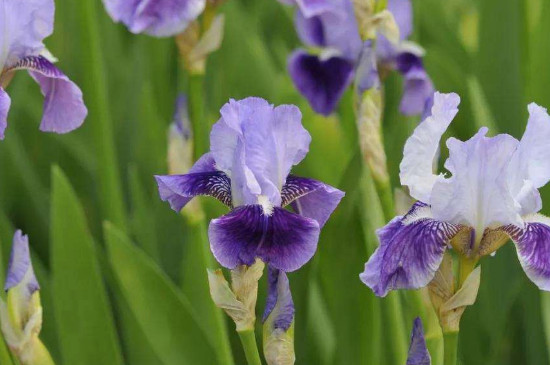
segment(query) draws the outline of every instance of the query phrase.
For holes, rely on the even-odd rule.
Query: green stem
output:
[[[408,349],[408,343],[404,323],[404,319],[400,297],[398,292],[390,292],[385,300],[385,304],[382,308],[385,316],[384,321],[386,324],[385,329],[387,330],[388,338],[392,347],[393,364],[402,364],[406,361]]]
[[[262,365],[257,345],[254,330],[248,330],[246,331],[242,331],[238,332],[245,354],[247,361],[248,365]]]
[[[458,340],[458,336],[459,332],[447,332],[443,334],[444,340],[444,365],[456,365],[457,361]]]
[[[383,180],[374,178],[375,187],[380,200],[381,205],[384,213],[385,221],[389,221],[394,218],[395,214],[394,199],[392,189],[390,184],[389,179]]]
[[[195,160],[208,151],[209,140],[208,137],[208,124],[205,117],[204,81],[204,75],[199,73],[191,73],[189,76],[188,95],[189,101],[189,112],[193,130],[194,138],[194,154]]]
[[[113,223],[122,230],[126,230],[126,218],[120,177],[112,127],[112,121],[110,113],[107,82],[101,42],[97,19],[99,18],[96,11],[97,1],[81,1],[77,3],[84,8],[79,13],[84,15],[81,22],[84,26],[83,41],[85,53],[82,58],[86,64],[82,68],[88,70],[88,76],[85,80],[85,87],[84,94],[88,95],[87,104],[90,113],[88,122],[91,126],[95,150],[97,154],[99,175],[99,196],[104,219]]]

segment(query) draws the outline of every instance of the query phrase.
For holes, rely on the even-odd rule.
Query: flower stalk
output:
[[[443,333],[444,343],[444,365],[456,365],[457,361],[458,343],[458,339],[459,331],[452,331]]]
[[[241,341],[245,355],[248,365],[262,365],[256,340],[255,333],[253,329],[250,330],[238,331],[239,337]]]

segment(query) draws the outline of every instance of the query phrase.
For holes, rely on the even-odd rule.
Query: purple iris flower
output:
[[[0,0],[0,26],[2,30],[0,34],[0,139],[4,139],[4,132],[7,126],[7,117],[11,101],[4,89],[16,71],[25,69],[39,85],[45,98],[40,130],[48,132],[65,133],[73,130],[82,125],[87,114],[87,110],[83,102],[81,90],[43,55],[47,52],[42,41],[53,32],[54,16],[54,0],[31,0],[27,1],[13,0]]]
[[[40,287],[34,273],[30,256],[28,237],[19,230],[14,234],[12,249],[9,261],[4,290],[7,291],[15,287],[21,283],[25,283],[25,291],[29,296],[41,288]]]
[[[168,37],[173,36],[182,32],[186,29],[190,22],[194,21],[203,11],[206,4],[206,0],[157,0],[153,1],[149,0],[103,0],[108,13],[115,22],[121,22],[126,25],[132,33],[144,33],[152,36],[161,37]]]
[[[317,113],[328,115],[334,111],[342,95],[356,77],[360,91],[379,86],[378,75],[378,69],[395,69],[403,74],[405,81],[404,92],[400,109],[405,115],[415,115],[423,112],[434,90],[430,79],[424,69],[418,47],[413,47],[404,42],[412,30],[412,8],[409,0],[388,0],[388,9],[393,14],[400,31],[401,41],[400,45],[394,45],[382,36],[378,37],[375,50],[371,41],[362,42],[354,11],[352,0],[285,0],[284,3],[297,5],[298,10],[296,14],[295,23],[299,37],[308,46],[322,49],[321,55],[311,54],[304,50],[298,49],[289,57],[288,64],[289,73],[296,87]]]
[[[411,336],[411,338],[406,365],[431,365],[431,358],[427,348],[421,319],[417,317],[414,321]]]
[[[536,213],[543,207],[538,190],[550,180],[550,118],[545,109],[533,103],[528,108],[530,114],[525,133],[520,141],[506,134],[487,137],[488,128],[482,127],[475,136],[464,142],[451,137],[447,141],[449,156],[444,165],[450,176],[433,173],[433,163],[437,155],[441,137],[458,111],[459,97],[455,93],[447,94],[435,93],[431,115],[420,124],[405,144],[403,160],[400,165],[400,182],[409,188],[411,196],[418,200],[406,215],[396,217],[377,232],[380,245],[366,264],[360,279],[379,296],[385,296],[389,290],[419,288],[428,284],[433,278],[442,261],[444,253],[449,244],[461,255],[475,261],[497,249],[510,238],[515,242],[519,260],[528,277],[542,290],[550,290],[550,219]]]
[[[213,126],[210,137],[211,151],[202,156],[186,175],[156,176],[161,199],[169,202],[174,210],[179,211],[196,195],[207,195],[215,197],[231,209],[229,213],[210,222],[209,237],[212,251],[219,263],[228,268],[234,268],[239,265],[252,265],[257,256],[278,270],[293,271],[305,264],[313,255],[316,250],[320,230],[345,194],[341,191],[316,180],[290,175],[291,166],[298,164],[307,154],[311,137],[301,124],[301,113],[297,107],[290,105],[274,106],[260,98],[248,98],[238,101],[232,100],[222,107],[220,120]],[[284,209],[289,204],[296,213]]]

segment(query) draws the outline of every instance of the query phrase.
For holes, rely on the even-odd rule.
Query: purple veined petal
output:
[[[423,68],[413,68],[404,74],[404,89],[402,98],[400,104],[400,111],[405,115],[417,115],[425,113],[427,103],[431,100],[434,92],[434,88],[431,79]]]
[[[411,338],[406,365],[431,365],[431,358],[427,348],[421,319],[418,316],[414,321],[412,330],[411,334]]]
[[[361,280],[374,291],[377,296],[385,297],[390,290],[399,289],[416,289],[426,286],[433,278],[440,265],[449,240],[459,231],[459,226],[432,219],[430,207],[418,201],[405,216],[395,218],[377,232],[380,244],[365,266],[365,270],[360,276]]]
[[[55,4],[53,0],[27,0],[23,1],[3,0],[0,3],[0,23],[2,26],[2,32],[0,32],[0,71],[5,67],[9,67],[17,62],[21,59],[29,56],[38,55],[44,48],[43,40],[53,33]]]
[[[295,212],[306,217],[314,219],[318,222],[320,227],[324,226],[326,222],[341,200],[344,197],[345,193],[331,186],[316,180],[312,179],[289,175],[282,190],[282,207],[291,204]]]
[[[443,94],[436,92],[435,94],[430,116],[417,126],[411,137],[408,138],[404,148],[404,154],[403,159],[400,165],[400,176],[401,184],[409,187],[411,196],[416,199],[430,204],[431,191],[439,176],[433,173],[433,168],[434,160],[438,154],[440,139],[457,113],[460,100],[459,96],[453,93],[447,94]]]
[[[265,323],[268,318],[273,314],[273,329],[280,329],[287,331],[290,327],[294,319],[295,309],[292,297],[288,278],[285,272],[269,266],[268,271],[268,293],[264,312],[262,320]]]
[[[173,36],[184,31],[190,22],[196,19],[203,11],[206,4],[206,0],[157,0],[153,1],[149,0],[103,0],[105,6],[107,11],[114,21],[124,23],[132,33],[143,33],[158,37],[166,37]]]
[[[214,197],[229,207],[232,207],[231,190],[231,182],[225,173],[218,171],[214,168],[214,161],[210,152],[200,158],[190,170],[189,173],[182,175],[155,175],[161,199],[169,202],[172,209],[179,212],[192,198],[201,195],[211,196]]]
[[[298,11],[295,16],[295,24],[296,30],[301,41],[307,45],[315,47],[325,47],[326,43],[322,19],[319,16],[309,17],[304,16],[303,13]]]
[[[296,270],[309,261],[316,251],[320,230],[318,222],[314,220],[287,211],[275,206],[271,215],[266,214],[261,205],[248,205],[239,207],[227,214],[217,219],[212,220],[209,227],[209,236],[211,249],[215,257],[222,266],[229,268],[233,268],[239,265],[251,265],[257,257],[277,269],[287,272]]]
[[[17,230],[14,235],[13,241],[4,290],[7,291],[20,284],[23,280],[27,280],[27,288],[30,294],[40,289],[40,287],[34,273],[31,261],[28,238],[27,236],[22,234],[21,230]]]
[[[334,57],[324,60],[314,55],[310,55],[301,50],[296,50],[290,57],[288,63],[289,72],[295,86],[299,91],[308,101],[314,111],[323,115],[328,115],[332,113],[339,102],[342,95],[351,83],[353,76],[353,64],[344,58]]]
[[[529,279],[541,290],[550,291],[550,219],[540,214],[530,214],[525,219],[523,229],[513,225],[509,225],[501,228],[510,236],[515,243],[518,256],[521,265]]]
[[[5,138],[4,137],[4,133],[7,126],[7,118],[8,114],[11,104],[11,100],[8,94],[0,87],[0,140]]]
[[[43,116],[41,121],[40,130],[47,132],[66,133],[71,131],[81,126],[87,115],[87,109],[83,101],[81,90],[65,75],[54,65],[42,56],[31,56],[20,60],[8,70],[15,70],[26,69],[39,85],[44,96]]]

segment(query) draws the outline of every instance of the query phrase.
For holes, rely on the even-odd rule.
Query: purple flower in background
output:
[[[444,165],[451,176],[433,174],[433,164],[438,152],[440,139],[458,111],[459,97],[455,93],[447,94],[435,93],[431,115],[420,124],[405,144],[403,160],[400,165],[401,183],[409,188],[411,196],[418,200],[406,215],[397,217],[377,232],[380,245],[366,264],[360,279],[379,296],[385,296],[389,290],[419,288],[428,284],[441,264],[444,253],[449,244],[462,255],[474,261],[495,251],[510,238],[515,242],[519,260],[528,277],[542,290],[550,290],[550,220],[537,213],[542,206],[538,189],[550,181],[550,118],[545,109],[531,103],[528,108],[530,114],[525,133],[520,141],[506,134],[487,137],[487,128],[481,128],[475,136],[465,142],[452,138],[447,139],[449,156]]]
[[[372,41],[362,42],[352,0],[331,0],[309,1],[296,0],[282,2],[297,5],[295,23],[299,37],[308,47],[321,48],[321,54],[311,54],[304,50],[297,50],[289,57],[288,64],[289,73],[296,87],[306,98],[317,113],[328,115],[334,111],[342,95],[355,78],[360,91],[379,86],[378,69],[395,69],[402,73],[405,80],[404,93],[400,110],[407,115],[421,114],[424,110],[434,90],[431,82],[422,65],[421,51],[404,41],[412,31],[412,8],[409,0],[388,0],[388,9],[393,15],[400,30],[401,42],[396,46],[380,35],[374,48]]]
[[[186,175],[156,176],[161,199],[169,202],[174,210],[179,211],[196,195],[207,195],[215,197],[231,209],[229,213],[210,222],[209,235],[212,252],[218,261],[225,267],[234,268],[239,265],[252,265],[257,256],[278,270],[291,271],[298,269],[312,257],[316,249],[320,230],[345,193],[316,180],[289,175],[292,166],[298,164],[307,154],[311,137],[301,124],[301,113],[297,107],[290,105],[274,106],[260,98],[249,98],[238,101],[232,100],[221,108],[221,119],[213,126],[210,137],[211,151],[202,156]],[[296,213],[284,209],[289,204]]]
[[[35,276],[31,262],[28,237],[19,230],[15,232],[13,240],[12,249],[9,261],[4,290],[7,291],[23,283],[25,284],[25,292],[30,296],[36,291],[40,289],[40,287]]]
[[[423,330],[422,322],[420,318],[415,318],[411,335],[411,338],[406,365],[431,365],[431,358],[427,348]]]
[[[186,29],[190,22],[194,21],[203,11],[206,4],[206,0],[157,0],[153,1],[147,0],[103,0],[108,13],[115,22],[121,22],[126,25],[132,33],[144,33],[152,36],[161,37],[168,37],[173,36],[182,32]]]
[[[11,101],[4,89],[16,71],[25,69],[39,85],[45,98],[40,129],[47,132],[65,133],[73,130],[82,125],[87,114],[87,110],[83,102],[81,90],[47,59],[43,40],[53,32],[54,16],[54,0],[31,0],[27,1],[13,0],[0,0],[0,25],[3,29],[0,33],[0,139],[4,139],[4,132],[7,125],[7,117]]]

